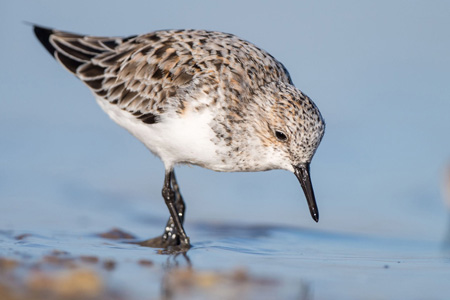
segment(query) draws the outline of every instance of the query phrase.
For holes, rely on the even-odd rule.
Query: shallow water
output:
[[[187,1],[164,2],[134,1],[128,7],[139,7],[131,17],[123,14],[124,6],[107,1],[65,2],[52,0],[46,1],[5,1],[0,11],[4,44],[0,47],[2,104],[0,114],[0,294],[5,286],[20,290],[42,287],[39,282],[58,284],[57,278],[79,279],[96,278],[107,286],[90,286],[98,299],[157,299],[162,298],[207,299],[225,297],[232,299],[450,299],[450,255],[443,241],[450,241],[447,212],[440,193],[442,174],[450,157],[449,131],[450,89],[448,77],[450,67],[448,30],[450,5],[446,2],[376,1],[327,1],[293,2],[285,5],[247,1],[232,5],[228,2],[207,2],[195,5]],[[177,168],[177,176],[187,203],[186,228],[194,247],[185,255],[170,256],[118,240],[101,239],[97,234],[118,227],[142,239],[160,235],[168,214],[160,195],[164,173],[161,163],[130,135],[111,122],[96,104],[90,92],[45,53],[23,20],[76,32],[103,35],[127,35],[165,28],[202,28],[232,32],[267,50],[286,65],[296,85],[316,102],[327,123],[327,131],[310,167],[321,218],[318,225],[311,220],[301,188],[293,175],[283,171],[223,174],[195,168]],[[63,273],[77,268],[95,273]]]
[[[139,154],[126,159],[116,159],[114,150],[105,155],[88,155],[86,165],[71,159],[61,164],[49,161],[46,169],[28,173],[26,167],[11,163],[5,164],[9,173],[1,180],[0,257],[16,260],[19,266],[8,272],[0,272],[0,293],[3,282],[24,291],[31,289],[29,282],[39,281],[35,272],[37,263],[47,276],[61,277],[59,271],[74,268],[65,264],[56,266],[46,258],[56,250],[75,263],[75,267],[92,270],[105,286],[97,289],[96,299],[148,299],[433,299],[448,299],[450,292],[450,253],[445,250],[446,216],[439,196],[422,191],[411,196],[403,195],[387,206],[374,195],[362,200],[355,198],[353,207],[344,202],[341,195],[330,199],[320,178],[328,174],[317,169],[315,180],[321,219],[317,225],[310,218],[301,188],[293,175],[283,172],[221,174],[194,168],[178,168],[178,176],[187,205],[186,229],[193,246],[185,255],[161,255],[157,250],[138,246],[119,240],[109,240],[96,235],[117,227],[141,239],[151,238],[161,233],[169,214],[160,195],[162,169],[157,169],[158,163],[139,144],[135,150]],[[83,263],[81,257],[97,257],[98,263]],[[182,275],[173,270],[192,270],[194,274]],[[141,259],[151,261],[151,266],[140,264]],[[94,134],[86,132],[87,138],[94,139]],[[198,278],[193,282],[186,282],[186,278]],[[23,299],[40,299],[32,296]],[[100,161],[88,161],[101,157]],[[235,275],[243,271],[245,276]]]
[[[407,239],[373,237],[351,234],[343,234],[285,226],[267,226],[221,223],[187,223],[193,246],[186,254],[170,255],[159,254],[157,250],[134,245],[125,240],[111,240],[99,237],[98,232],[82,230],[51,230],[35,228],[31,230],[11,230],[0,232],[0,256],[16,260],[27,267],[56,251],[72,258],[91,256],[98,258],[98,263],[88,267],[95,270],[106,284],[106,289],[129,299],[207,299],[211,297],[230,299],[237,297],[244,299],[446,299],[450,294],[450,253],[446,252],[442,243]],[[167,298],[164,286],[171,271],[190,269],[199,274],[218,274],[214,284],[189,286],[187,294],[177,283]],[[224,276],[243,269],[247,277],[259,283],[240,288],[242,282],[226,285]],[[156,231],[161,228],[156,223],[165,221],[155,216],[152,222],[141,221],[141,226]],[[17,281],[29,276],[32,268],[23,267]],[[140,260],[152,261],[152,266],[141,265]],[[113,261],[113,268],[105,268],[107,261]],[[224,290],[235,292],[231,295],[224,294]],[[133,233],[125,226],[124,230]],[[149,236],[137,236],[141,239]]]

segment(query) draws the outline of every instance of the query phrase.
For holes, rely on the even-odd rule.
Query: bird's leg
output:
[[[173,169],[170,173],[171,179],[171,185],[175,194],[175,205],[178,217],[182,225],[184,223],[185,207],[185,203],[182,197],[179,186],[176,179]],[[172,244],[180,244],[179,238],[176,234],[175,225],[171,216],[166,224],[165,231],[162,237],[167,242],[171,240],[175,240],[178,239],[178,241],[169,243]]]
[[[163,189],[162,190],[162,195],[169,210],[171,216],[168,222],[163,235],[163,239],[170,245],[175,244],[179,244],[182,246],[190,246],[189,239],[186,234],[183,227],[184,214],[185,206],[179,191],[179,187],[176,181],[173,169],[168,172],[166,172]]]
[[[173,190],[175,198],[175,207],[181,224],[184,224],[185,205],[175,176],[174,169],[170,173],[171,186]],[[179,236],[177,234],[177,229],[175,228],[175,224],[173,220],[172,215],[167,222],[164,233],[162,237],[165,243],[172,244],[170,245],[176,244],[180,244]]]
[[[178,213],[178,215],[182,224],[184,223],[184,219],[185,211],[186,206],[180,191],[180,189],[175,176],[174,170],[172,170],[171,173],[172,186],[174,190],[175,194],[175,205],[177,209]]]
[[[143,246],[165,248],[172,246],[180,246],[184,248],[190,248],[189,239],[186,234],[183,227],[185,208],[185,204],[181,195],[179,187],[173,169],[167,172],[166,172],[162,194],[171,215],[166,225],[163,235],[158,237],[137,243]]]

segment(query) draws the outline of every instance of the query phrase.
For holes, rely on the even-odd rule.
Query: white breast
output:
[[[193,164],[215,170],[222,164],[220,157],[218,157],[217,146],[211,141],[215,135],[210,126],[213,116],[210,110],[206,109],[199,111],[187,108],[185,112],[181,115],[169,112],[163,115],[158,123],[154,124],[145,124],[130,113],[121,109],[116,105],[112,104],[97,96],[96,99],[101,108],[118,124],[126,129],[143,143],[156,155],[161,158],[166,168],[170,168],[179,163],[184,163]]]

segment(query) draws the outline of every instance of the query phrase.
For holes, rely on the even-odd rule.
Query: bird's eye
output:
[[[283,142],[287,140],[287,138],[286,134],[280,131],[275,131],[275,135],[278,140]]]

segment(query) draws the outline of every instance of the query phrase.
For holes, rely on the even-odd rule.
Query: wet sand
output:
[[[58,238],[27,233],[16,235],[12,232],[2,232],[1,239],[3,243],[10,243],[11,254],[0,257],[0,300],[37,299],[272,299],[283,295],[290,299],[307,299],[308,287],[302,285],[289,287],[285,281],[269,276],[257,276],[249,273],[245,267],[238,267],[227,270],[196,270],[191,261],[188,253],[180,253],[164,256],[163,251],[134,245],[135,237],[128,232],[116,228],[88,237],[64,237],[74,242],[79,241],[79,247],[75,252],[81,253],[83,244],[88,240],[93,247],[106,248],[101,253],[121,252],[121,258],[110,255],[72,254],[70,250],[46,250],[59,243]],[[140,255],[133,257],[126,252],[133,250]],[[61,246],[60,249],[66,249],[69,247]]]
[[[448,283],[450,276],[449,260],[438,244],[423,243],[419,241],[377,238],[338,234],[284,227],[246,226],[233,226],[225,224],[191,224],[192,232],[197,241],[187,253],[167,255],[156,249],[142,247],[129,242],[138,239],[129,231],[116,228],[98,233],[74,235],[69,232],[30,231],[26,232],[2,231],[0,237],[2,248],[0,257],[0,300],[38,299],[396,299],[400,298],[417,299],[429,298],[444,299],[450,294]]]
[[[440,190],[443,171],[449,159],[448,114],[450,110],[448,75],[450,67],[448,29],[448,2],[365,2],[345,1],[336,5],[321,1],[293,1],[288,6],[277,3],[240,2],[238,7],[227,2],[209,2],[196,6],[189,2],[139,1],[126,7],[136,8],[131,18],[122,4],[114,5],[109,1],[30,1],[2,1],[3,43],[0,49],[2,64],[2,107],[0,117],[0,299],[89,299],[208,299],[212,298],[273,299],[450,299],[450,248],[442,243],[450,244],[450,225]],[[185,255],[165,255],[156,250],[131,244],[119,234],[119,239],[109,239],[115,226],[140,241],[160,234],[169,215],[161,195],[164,170],[160,161],[127,132],[109,120],[94,101],[90,92],[53,61],[37,42],[31,30],[23,21],[84,33],[90,32],[100,35],[126,35],[166,28],[201,28],[228,31],[255,42],[281,59],[289,69],[294,80],[322,109],[328,129],[314,160],[312,175],[321,218],[317,224],[310,218],[301,188],[293,175],[280,171],[257,173],[215,173],[199,168],[178,168],[177,173],[188,208],[186,228],[194,247]]]

